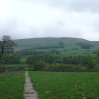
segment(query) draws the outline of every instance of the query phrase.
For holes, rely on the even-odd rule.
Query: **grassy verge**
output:
[[[18,75],[19,74],[15,75],[13,73],[13,76],[11,76],[5,77],[5,74],[2,73],[1,75],[2,75],[0,78],[0,99],[24,99],[23,95],[24,87],[24,73],[22,73]]]
[[[98,99],[99,97],[99,73],[74,73],[64,72],[66,73],[60,72],[29,72],[30,78],[31,76],[31,80],[33,83],[34,89],[37,91],[39,95],[39,99]]]

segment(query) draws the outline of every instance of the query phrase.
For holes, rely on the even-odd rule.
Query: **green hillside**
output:
[[[73,53],[71,54],[75,53],[73,54],[78,53],[91,53],[95,50],[99,49],[99,41],[88,41],[84,39],[78,38],[63,37],[59,38],[54,38],[48,37],[50,38],[34,38],[24,39],[14,40],[14,42],[18,45],[16,49],[15,47],[15,50],[22,50],[26,49],[43,50],[45,51],[46,49],[46,51],[52,49],[56,49],[60,51],[64,54],[65,53]],[[84,49],[80,47],[82,46],[77,44],[77,43],[84,44],[89,44],[93,47],[88,48],[88,49],[86,48]],[[62,42],[64,47],[59,47],[63,45],[61,44]]]

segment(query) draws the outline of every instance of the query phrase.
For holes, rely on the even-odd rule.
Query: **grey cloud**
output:
[[[98,12],[99,14],[99,1],[97,0],[61,0],[63,1],[59,0],[58,0],[59,2],[58,6],[60,6],[67,10],[75,11],[82,12],[87,12],[85,11],[94,12]]]
[[[91,12],[95,12],[99,13],[99,1],[97,0],[55,0],[57,1],[54,0],[54,2],[51,2],[50,5],[54,6],[52,5],[59,7],[57,6],[64,8],[66,10],[76,11],[80,12],[84,12],[88,11]],[[57,2],[57,3],[56,4],[56,2]]]
[[[9,20],[4,26],[0,28],[0,39],[1,39],[3,35],[10,35],[11,34],[11,30],[15,28],[13,27],[16,27],[16,21],[14,20]]]
[[[66,29],[66,27],[64,28],[62,28],[59,24],[55,23],[57,24],[53,26],[54,25],[51,26],[50,24],[50,26],[45,28],[44,30],[44,34],[45,36],[54,37],[81,37],[82,32],[74,28],[71,29],[68,25]],[[65,23],[63,21],[62,26],[65,26],[63,24]]]
[[[5,27],[4,25],[1,29],[0,27],[0,38],[1,40],[2,36],[7,35],[11,36],[12,39],[18,39],[25,38],[29,38],[36,37],[38,33],[38,31],[37,30],[32,27],[34,26],[30,26],[26,24],[24,24],[24,23],[17,20],[18,19],[13,19],[8,21],[7,20]]]
[[[81,12],[79,11],[84,11],[95,12],[99,12],[99,1],[97,0],[71,0],[69,7],[71,10],[77,11]]]
[[[57,25],[62,26],[66,25],[65,24],[65,22],[63,21],[59,21],[58,20]]]
[[[12,35],[10,36],[14,39],[23,38],[43,37],[77,37],[82,38],[82,37],[90,39],[95,38],[99,39],[97,35],[99,34],[99,28],[98,30],[99,24],[97,23],[99,23],[98,19],[99,19],[98,9],[99,1],[94,0],[14,0],[8,0],[14,3],[13,4],[7,11],[8,12],[12,14],[1,14],[0,29],[0,34],[1,38],[3,35]],[[85,11],[94,12],[98,12],[96,13],[85,13]],[[3,20],[7,21],[8,22],[1,21]],[[89,36],[91,32],[91,37],[89,37]],[[84,13],[79,13],[79,12],[83,12]],[[2,18],[5,17],[5,19]],[[95,35],[94,37],[92,36]]]
[[[93,28],[94,33],[99,33],[99,23],[98,23],[94,25]]]
[[[59,8],[63,8],[65,10],[75,11],[82,12],[86,12],[86,11],[90,12],[94,12],[99,13],[99,1],[97,0],[35,0],[37,1],[33,0],[24,0],[26,1],[35,2],[33,1],[45,4],[48,4],[50,6]]]

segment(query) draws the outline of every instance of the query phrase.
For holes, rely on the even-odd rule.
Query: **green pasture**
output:
[[[26,60],[27,58],[26,57],[22,57],[20,61],[20,64],[26,64]]]
[[[8,77],[5,77],[5,73],[0,73],[0,99],[24,99],[23,93],[24,91],[24,72],[20,74],[17,73],[19,72],[13,72],[12,74],[12,72],[8,74]]]
[[[3,66],[12,67],[25,67],[29,65],[27,63],[26,65],[26,60],[28,56],[29,58],[28,54],[27,56],[22,57],[19,64],[8,64]]]
[[[99,49],[99,41],[88,41],[84,39],[77,38],[63,37],[61,38],[36,38],[24,39],[14,40],[14,41],[18,46],[17,45],[16,49],[32,49],[33,47],[44,46],[55,46],[59,44],[59,42],[63,42],[64,44],[64,48],[55,48],[58,49],[61,51],[64,51],[64,49],[67,49],[67,52],[71,52],[69,51],[76,52],[85,52],[85,50],[81,50],[83,49],[75,43],[88,43],[94,46],[90,48],[92,49],[90,49],[91,51]],[[45,52],[45,50],[49,51],[49,49],[38,49],[42,51],[44,50]],[[72,50],[75,49],[77,50]]]
[[[90,73],[86,72],[80,73],[64,72],[37,72],[31,71],[30,73],[29,71],[30,78],[31,76],[31,80],[33,83],[33,85],[35,89],[38,93],[39,99],[98,99],[99,97],[99,73],[97,72],[95,73],[89,72]]]

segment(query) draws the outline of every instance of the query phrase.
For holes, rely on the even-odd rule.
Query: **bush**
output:
[[[87,67],[89,69],[94,69],[96,64],[96,61],[94,59],[90,59],[88,62]]]
[[[35,70],[46,70],[46,66],[47,64],[43,61],[40,61],[36,62],[34,69]]]

